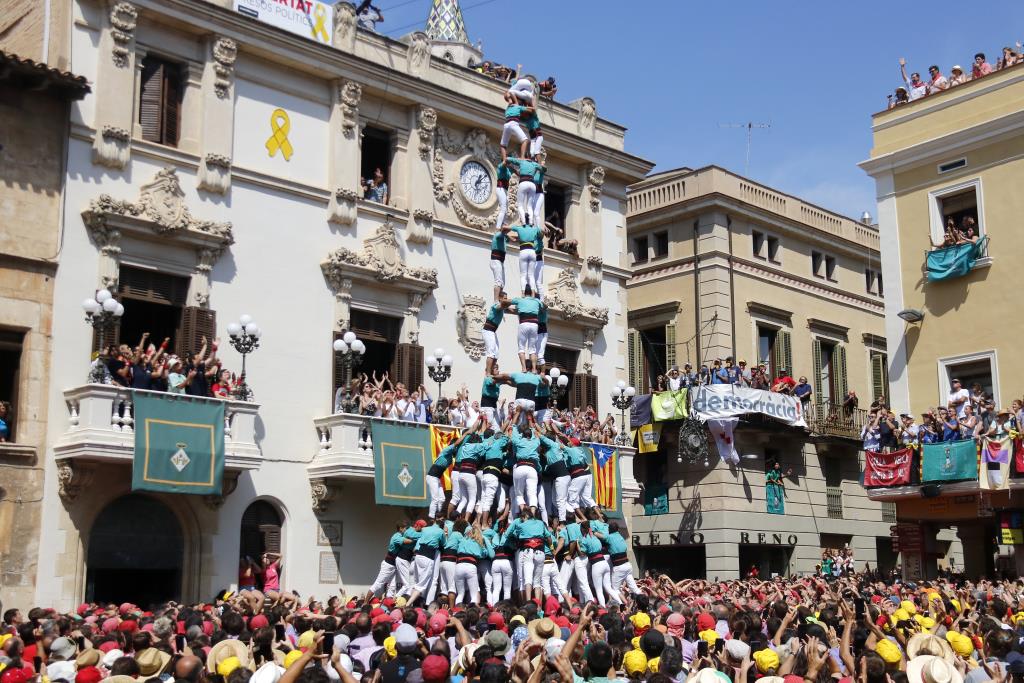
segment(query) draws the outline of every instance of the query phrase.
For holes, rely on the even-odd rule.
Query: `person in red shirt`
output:
[[[773,385],[771,391],[788,395],[792,395],[794,389],[796,385],[795,379],[788,375],[787,369],[783,367],[779,369],[779,376]]]

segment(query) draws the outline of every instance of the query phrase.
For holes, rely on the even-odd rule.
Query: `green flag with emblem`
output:
[[[132,481],[132,490],[142,490],[203,495],[221,493],[221,484],[224,466],[224,437],[225,403],[219,400],[173,394],[135,391],[133,397],[135,420],[135,439]]]
[[[425,475],[433,461],[429,428],[425,425],[379,420],[372,420],[371,425],[375,474],[375,500],[376,504],[418,507],[427,505],[429,496],[426,486]]]

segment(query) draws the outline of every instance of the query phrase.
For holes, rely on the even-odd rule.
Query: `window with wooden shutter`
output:
[[[416,391],[423,382],[424,352],[422,346],[414,344],[402,343],[396,346],[394,359],[390,375],[393,383],[402,382],[409,392]]]
[[[182,309],[181,320],[176,337],[176,354],[181,357],[185,357],[188,353],[197,353],[201,350],[203,336],[210,344],[216,337],[216,315],[215,311],[192,306],[187,306]]]
[[[112,326],[106,329],[103,334],[102,345],[105,347],[113,345],[116,346],[120,344],[121,321],[116,319]],[[99,332],[94,326],[93,330],[92,347],[93,351],[101,351],[101,344]]]
[[[247,556],[258,562],[263,552],[281,553],[281,530],[282,520],[276,509],[266,501],[258,500],[248,506],[242,516],[240,532],[240,554],[243,558]]]
[[[121,295],[134,299],[176,306],[185,306],[189,284],[189,278],[145,269],[120,266],[118,280],[118,290]]]
[[[813,372],[813,385],[815,398],[819,400],[822,395],[822,355],[821,342],[817,339],[812,339],[812,346]]]
[[[666,372],[676,365],[677,352],[676,351],[676,327],[675,323],[670,323],[665,326],[665,346]]]
[[[644,374],[644,357],[641,338],[639,332],[634,330],[630,330],[627,337],[628,355],[628,381],[629,385],[637,388],[641,387],[642,381]]]
[[[786,374],[792,375],[794,371],[792,364],[791,335],[788,331],[778,330],[775,335],[775,341],[773,351],[773,358],[775,369],[777,376],[781,376],[784,367]]]
[[[586,374],[581,373],[573,376],[571,381],[569,393],[570,401],[569,409],[576,408],[584,409],[589,405],[593,406],[595,410],[599,411],[598,380],[597,376],[588,373]]]
[[[592,374],[588,374],[583,377],[585,377],[585,382],[587,398],[586,403],[588,405],[592,405],[595,410],[600,414],[598,377]]]
[[[181,105],[184,92],[183,66],[148,54],[142,61],[139,103],[139,121],[143,139],[165,145],[177,146],[180,130]]]
[[[871,351],[870,356],[872,391],[871,399],[883,397],[888,406],[888,396],[889,392],[887,370],[887,354],[881,352]]]
[[[841,344],[836,344],[833,362],[833,369],[834,385],[835,391],[832,398],[832,403],[839,403],[844,399],[848,389],[847,362],[846,351],[845,346]]]
[[[277,553],[281,553],[281,529],[280,525],[260,525],[259,530],[262,536],[265,550],[265,552]]]

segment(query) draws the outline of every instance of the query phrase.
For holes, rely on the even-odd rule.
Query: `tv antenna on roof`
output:
[[[769,129],[772,127],[770,122],[766,123],[746,122],[748,123],[733,123],[719,124],[719,128],[744,128],[747,130],[746,147],[746,153],[744,171],[744,176],[747,176],[749,167],[750,153],[752,138],[752,133],[753,129]]]

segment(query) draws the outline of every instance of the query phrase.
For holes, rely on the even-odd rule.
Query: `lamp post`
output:
[[[235,350],[242,355],[242,370],[239,383],[236,388],[236,394],[239,400],[252,401],[253,393],[246,381],[246,356],[260,347],[261,330],[249,314],[243,314],[238,321],[228,324],[227,329],[230,343]]]
[[[93,327],[98,333],[99,350],[102,354],[105,344],[105,335],[108,330],[113,328],[120,320],[124,312],[124,306],[114,298],[110,291],[104,288],[97,291],[94,298],[88,298],[81,303],[85,314],[85,321]]]
[[[446,354],[442,348],[436,348],[433,356],[428,356],[425,361],[430,379],[438,384],[438,395],[437,400],[440,401],[441,397],[442,384],[450,378],[453,361],[452,357]]]
[[[339,355],[344,368],[344,378],[342,387],[344,391],[346,405],[352,398],[349,394],[353,369],[361,365],[366,349],[365,344],[351,331],[345,331],[341,338],[334,340],[333,349]]]
[[[627,386],[625,382],[620,380],[617,384],[611,391],[611,397],[614,407],[620,410],[620,432],[616,439],[616,443],[621,446],[625,446],[629,445],[631,441],[627,433],[625,425],[625,411],[631,407],[636,391],[635,387]]]
[[[562,374],[558,367],[554,367],[548,372],[549,376],[552,380],[551,391],[551,396],[554,402],[560,401],[567,394],[567,386],[569,382],[569,376]]]

